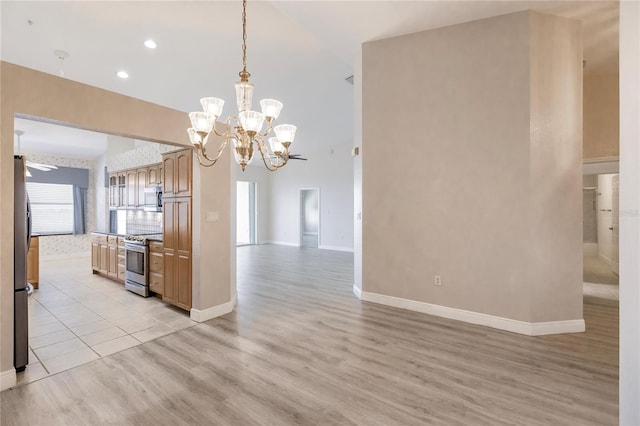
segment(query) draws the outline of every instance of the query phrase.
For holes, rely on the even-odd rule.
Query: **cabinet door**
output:
[[[191,196],[192,165],[192,149],[176,152],[174,182],[175,187],[174,191],[176,196],[182,197],[185,196]]]
[[[138,194],[136,202],[137,202],[136,207],[144,207],[144,203],[145,199],[144,195],[144,191],[146,187],[147,179],[147,169],[137,169],[137,188]]]
[[[126,175],[126,185],[127,191],[126,207],[131,208],[135,208],[137,205],[138,190],[137,189],[137,170],[129,170]]]
[[[118,263],[117,267],[118,269],[117,276],[117,280],[121,282],[125,282],[125,277],[126,273],[125,266],[125,260],[124,256],[118,256]]]
[[[165,248],[163,262],[164,266],[163,279],[164,279],[162,296],[164,300],[170,303],[175,304],[177,300],[176,277],[176,257],[173,250]]]
[[[175,251],[176,247],[175,222],[175,208],[176,204],[175,199],[169,199],[167,200],[163,200],[163,245],[164,249],[169,248]]]
[[[160,251],[160,253],[156,252],[150,252],[149,255],[149,271],[161,274],[163,273],[163,255]]]
[[[108,245],[108,276],[112,278],[117,279],[118,271],[118,252],[117,245]]]
[[[106,244],[102,244],[99,246],[100,252],[99,271],[102,273],[107,274],[108,272],[108,247]]]
[[[113,173],[109,174],[109,207],[112,208],[117,207],[118,203],[118,192],[117,179],[117,175]]]
[[[191,278],[192,265],[191,258],[191,254],[184,254],[180,253],[177,257],[177,261],[176,270],[178,278],[177,283],[177,295],[176,305],[187,310],[191,309],[191,291],[192,287]]]
[[[99,271],[100,267],[100,245],[96,242],[92,242],[92,269],[95,271]]]
[[[174,183],[175,161],[176,153],[163,154],[163,161],[162,165],[163,177],[162,176],[163,184],[163,198],[170,197],[174,196]]]
[[[32,284],[35,289],[39,288],[38,284],[39,280],[39,250],[38,237],[33,237],[31,240],[31,244],[28,251],[27,260],[27,281]]]
[[[119,172],[118,175],[118,203],[117,207],[125,207],[127,203],[126,196],[126,181],[127,177],[126,172]]]
[[[149,281],[149,289],[155,293],[162,295],[163,293],[164,283],[163,277],[162,273],[150,272]]]
[[[147,186],[156,186],[160,185],[159,173],[159,169],[158,165],[152,165],[147,168]]]
[[[179,253],[191,253],[191,227],[192,229],[191,220],[191,198],[185,199],[176,199],[174,210],[175,219],[174,228],[177,240],[175,241],[176,247]]]

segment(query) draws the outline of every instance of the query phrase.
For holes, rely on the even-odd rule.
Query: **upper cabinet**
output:
[[[163,155],[162,171],[163,175],[163,198],[188,197],[192,196],[192,176],[193,158],[191,149],[186,149],[180,151],[164,154]]]
[[[109,175],[109,209],[116,209],[120,208],[127,209],[134,209],[143,208],[145,199],[144,190],[147,187],[153,187],[162,185],[161,173],[162,169],[162,164],[154,164],[124,171],[112,172]]]
[[[160,165],[156,164],[152,165],[147,168],[147,187],[160,186],[161,182],[159,173]]]

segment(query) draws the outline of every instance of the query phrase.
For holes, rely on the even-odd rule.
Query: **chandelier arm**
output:
[[[216,125],[217,121],[214,121],[214,125],[212,129],[215,135],[222,137],[227,138],[232,135],[231,134],[231,119],[234,118],[238,119],[234,116],[228,116],[226,120],[225,121],[226,126],[227,124],[227,129],[224,133],[220,133],[216,128]]]
[[[268,136],[272,129],[272,122],[273,120],[269,121],[268,122],[268,126],[264,133],[260,134],[261,138],[262,136],[263,138]]]
[[[203,162],[199,161],[202,166],[208,167],[213,166],[218,160],[221,156],[224,150],[228,143],[228,138],[225,138],[224,142],[221,145],[218,150],[215,158],[211,158],[206,154],[206,150],[202,145],[196,146],[196,152],[198,156],[199,160],[203,158],[211,163],[209,164],[203,164]]]
[[[210,167],[217,163],[215,162],[217,161],[210,161],[206,155],[202,153],[202,148],[200,145],[196,145],[195,148],[197,158],[200,165],[204,167]]]

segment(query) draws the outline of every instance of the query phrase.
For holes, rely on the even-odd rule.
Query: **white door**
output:
[[[300,216],[301,230],[301,239],[300,243],[302,247],[307,247],[318,248],[319,242],[319,190],[317,189],[302,189],[300,192],[301,218]]]
[[[619,174],[612,177],[612,228],[611,226],[612,234],[612,269],[615,274],[619,276]]]

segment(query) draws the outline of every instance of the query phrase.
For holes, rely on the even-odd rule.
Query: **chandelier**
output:
[[[228,143],[232,143],[235,160],[244,171],[247,165],[251,163],[254,155],[254,142],[267,170],[275,171],[287,164],[289,157],[289,148],[295,137],[296,127],[288,124],[283,124],[273,127],[273,123],[278,117],[283,106],[282,102],[272,99],[264,99],[260,101],[261,112],[251,110],[254,86],[249,81],[250,74],[246,68],[246,0],[243,0],[242,17],[243,34],[242,51],[243,70],[239,73],[240,81],[235,83],[235,87],[238,111],[238,116],[229,115],[225,121],[226,126],[221,132],[216,127],[216,122],[223,112],[224,100],[217,98],[207,97],[200,100],[204,112],[191,112],[189,116],[191,123],[188,133],[196,152],[199,163],[203,166],[210,167],[216,163]],[[212,133],[224,139],[216,153],[214,158],[207,154],[206,146],[209,137]],[[268,146],[265,140],[273,130],[276,135],[268,138]],[[266,130],[262,130],[266,120]]]

